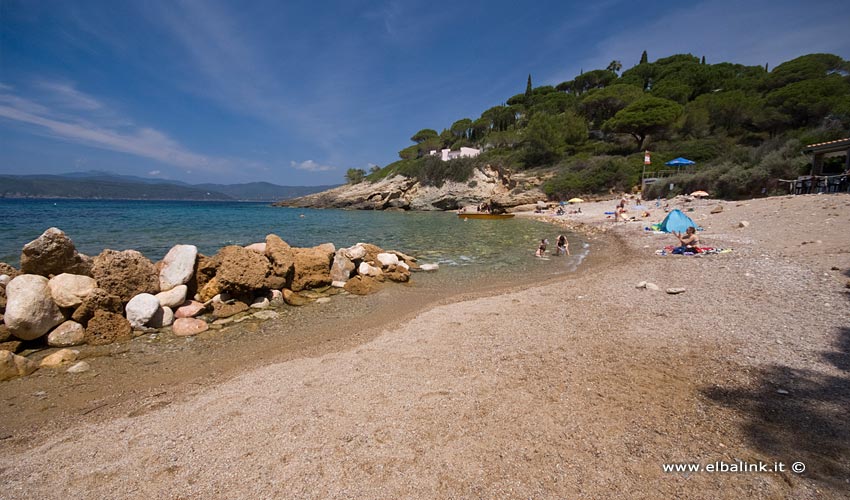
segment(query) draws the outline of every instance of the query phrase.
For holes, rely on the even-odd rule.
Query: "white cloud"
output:
[[[161,174],[161,171],[159,170],[153,170],[149,172],[148,171],[148,175],[155,176],[157,176]]]
[[[308,171],[311,172],[319,172],[330,171],[335,170],[335,167],[323,165],[321,165],[316,162],[312,160],[307,160],[300,163],[293,161],[290,162],[291,167],[295,169]]]
[[[50,92],[59,103],[65,107],[73,109],[84,110],[97,110],[105,107],[98,100],[84,93],[79,91],[71,84],[65,83],[41,81],[37,85],[42,89]]]

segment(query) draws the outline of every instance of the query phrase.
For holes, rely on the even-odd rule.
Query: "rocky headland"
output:
[[[425,211],[454,210],[470,205],[477,205],[483,202],[490,202],[505,208],[509,208],[532,204],[547,197],[539,188],[541,180],[536,177],[518,174],[485,166],[474,169],[471,177],[465,182],[446,181],[440,186],[426,184],[415,178],[395,175],[373,183],[368,181],[345,185],[318,193],[278,202],[274,206],[313,208],[339,208],[373,210],[421,210]]]
[[[87,370],[86,362],[73,363],[80,352],[69,348],[83,345],[100,346],[146,334],[188,337],[235,322],[277,318],[276,308],[326,301],[338,294],[366,295],[375,292],[387,282],[408,283],[412,271],[436,269],[436,265],[419,265],[414,257],[366,243],[338,249],[331,243],[305,248],[292,247],[277,235],[271,234],[262,242],[243,247],[234,245],[221,248],[213,257],[200,254],[194,245],[174,245],[160,262],[154,263],[136,250],[104,250],[95,258],[79,253],[70,238],[58,228],[49,228],[38,238],[23,247],[19,269],[0,262],[0,381],[30,374],[41,367],[65,368],[72,373]],[[56,349],[37,363],[28,356],[45,349]]]

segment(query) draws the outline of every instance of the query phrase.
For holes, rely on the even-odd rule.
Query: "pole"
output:
[[[644,162],[641,180],[641,193],[643,196],[643,190],[645,186],[645,178],[646,166],[650,164],[651,164],[650,152],[647,149],[645,152]]]

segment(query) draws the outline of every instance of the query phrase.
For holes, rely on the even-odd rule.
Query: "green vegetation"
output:
[[[447,180],[467,182],[475,166],[489,165],[514,171],[541,168],[555,173],[543,187],[552,199],[632,189],[640,183],[644,148],[653,151],[653,169],[676,156],[684,156],[697,162],[697,166],[649,189],[647,196],[667,196],[670,182],[674,184],[673,194],[702,188],[727,199],[775,192],[777,178],[790,178],[806,171],[807,159],[799,153],[805,144],[850,136],[850,63],[832,54],[809,54],[779,65],[769,72],[767,66],[747,66],[725,62],[710,64],[692,54],[677,54],[650,62],[644,50],[637,65],[623,71],[622,62],[614,60],[606,68],[584,71],[573,80],[534,88],[529,74],[525,90],[482,112],[479,118],[461,117],[440,132],[424,128],[410,138],[414,144],[399,151],[400,160],[369,174],[354,168],[345,176],[349,182],[376,181],[396,174],[418,179],[425,184],[439,186]],[[485,151],[478,158],[443,161],[428,155],[433,149],[476,147]]]

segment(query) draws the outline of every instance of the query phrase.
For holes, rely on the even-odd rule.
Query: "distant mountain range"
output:
[[[52,175],[0,175],[0,198],[53,198],[98,199],[161,200],[250,201],[267,202],[276,201],[298,197],[323,191],[337,186],[283,186],[265,182],[258,182],[239,184],[192,184],[171,180],[146,178],[116,174],[100,171],[89,171]]]

